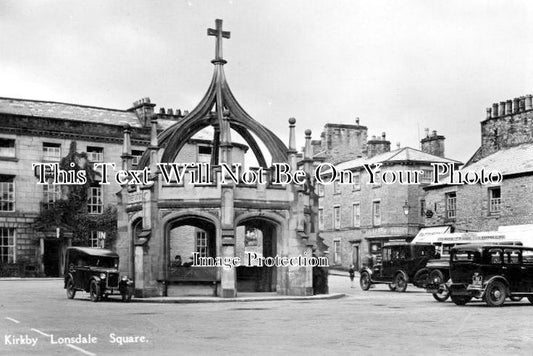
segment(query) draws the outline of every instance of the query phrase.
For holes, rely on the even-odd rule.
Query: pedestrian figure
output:
[[[354,288],[354,284],[355,270],[355,266],[352,264],[350,267],[349,271],[349,275],[351,283],[351,288]]]

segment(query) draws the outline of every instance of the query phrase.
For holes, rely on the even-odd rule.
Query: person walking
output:
[[[354,288],[354,284],[355,270],[355,266],[352,264],[350,267],[349,271],[349,275],[351,283],[351,288]]]

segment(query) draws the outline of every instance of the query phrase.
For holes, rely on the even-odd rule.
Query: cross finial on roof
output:
[[[230,39],[230,31],[222,31],[222,25],[223,21],[220,19],[216,19],[215,23],[217,24],[215,29],[208,28],[207,32],[208,36],[216,36],[216,48],[215,59],[213,63],[221,63],[223,64],[227,62],[222,59],[222,39],[225,38]]]

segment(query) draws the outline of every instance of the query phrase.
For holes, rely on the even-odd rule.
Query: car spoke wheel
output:
[[[443,302],[447,300],[449,296],[449,292],[445,284],[444,279],[445,278],[443,273],[439,270],[433,270],[429,275],[429,281],[430,283],[438,285],[438,292],[434,293],[433,294],[434,299],[435,299],[440,302]]]
[[[431,271],[427,268],[423,268],[416,272],[416,273],[413,279],[413,283],[416,287],[421,288],[425,288],[428,282],[429,275],[429,271]]]
[[[396,276],[394,282],[396,289],[397,292],[404,292],[406,291],[408,282],[406,274],[403,272],[399,272]]]
[[[396,289],[396,285],[394,284],[388,284],[388,288],[392,291],[395,291]]]
[[[487,287],[485,291],[484,299],[487,305],[494,307],[498,307],[503,305],[507,296],[507,288],[501,281],[495,281],[490,283]]]
[[[360,285],[361,289],[366,291],[367,290],[370,288],[371,284],[370,276],[368,272],[362,272],[360,276]]]
[[[69,278],[67,282],[66,288],[67,298],[69,299],[73,299],[75,296],[76,290],[75,292],[74,285],[72,278]]]
[[[444,302],[450,297],[449,292],[447,288],[443,288],[443,290],[439,289],[439,292],[435,293],[432,294],[435,300],[436,300],[439,302]]]
[[[451,300],[457,305],[462,306],[467,304],[472,298],[473,297],[467,296],[455,296],[451,295]]]
[[[90,286],[90,300],[93,302],[98,302],[100,298],[100,288],[98,284],[95,280],[92,280]]]

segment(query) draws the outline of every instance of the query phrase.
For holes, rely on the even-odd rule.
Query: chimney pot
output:
[[[425,136],[428,137],[429,137],[429,128],[425,128]]]
[[[165,108],[162,107],[159,109],[160,113],[161,114],[165,114]]]
[[[506,103],[507,102],[503,101],[499,103],[499,116],[504,116],[506,111]]]
[[[172,108],[168,108],[167,110],[167,114],[169,115],[173,115],[173,109]]]
[[[505,111],[506,115],[512,114],[512,100],[507,100],[506,103],[506,109]]]
[[[433,130],[432,133],[432,134],[435,138],[437,135],[437,130]]]
[[[360,121],[359,117],[356,117],[355,121],[356,125],[359,125]]]
[[[486,117],[487,119],[491,117],[491,113],[492,109],[489,107],[490,108],[486,108]]]
[[[386,133],[384,132],[382,132],[382,139],[385,140],[386,138]]]
[[[499,105],[497,103],[493,103],[492,108],[492,117],[498,117],[499,112],[498,107],[499,109]]]
[[[514,98],[513,101],[513,113],[517,113],[519,110],[519,98]]]

